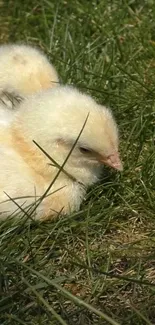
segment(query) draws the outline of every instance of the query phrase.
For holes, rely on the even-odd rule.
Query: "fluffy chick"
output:
[[[0,180],[0,202],[7,200],[5,192],[13,198],[24,208],[30,204],[34,203],[38,197],[42,195],[56,175],[58,171],[58,167],[51,165],[50,161],[40,149],[35,145],[34,140],[61,166],[73,146],[88,115],[88,119],[81,135],[64,168],[66,173],[62,171],[54,183],[50,191],[51,195],[47,196],[37,208],[35,217],[44,219],[51,218],[57,215],[60,211],[65,214],[79,209],[87,187],[98,181],[100,174],[102,164],[106,164],[118,170],[122,170],[122,165],[119,157],[118,146],[118,130],[112,114],[109,109],[96,103],[91,97],[81,93],[77,90],[70,87],[66,87],[60,86],[31,96],[21,103],[20,108],[16,114],[16,118],[9,129],[3,131],[0,137],[0,151],[1,157],[0,164],[0,168],[2,172]],[[3,216],[13,213],[16,208],[15,204],[11,201],[0,203],[0,210]],[[77,180],[75,181],[65,174],[68,173],[70,174]],[[25,196],[29,196],[26,200]]]
[[[39,91],[43,89],[50,88],[57,86],[59,81],[57,73],[53,65],[51,65],[45,55],[40,51],[30,46],[24,45],[19,45],[13,44],[11,45],[6,45],[0,46],[0,127],[7,126],[11,122],[14,117],[14,111],[11,111],[12,108],[17,108],[19,102],[17,99],[20,97],[24,97],[35,92]]]
[[[42,52],[37,49],[27,45],[9,44],[11,45],[4,45],[0,46],[0,89],[8,91],[10,89],[15,91],[21,95],[25,95],[33,93],[40,90],[56,86],[59,82],[57,73],[53,65],[49,63],[48,59],[46,57]]]

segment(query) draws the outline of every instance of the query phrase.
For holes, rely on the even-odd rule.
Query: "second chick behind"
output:
[[[48,59],[42,52],[35,48],[27,45],[10,44],[0,46],[0,89],[6,91],[10,89],[18,92],[18,94],[23,95],[31,94],[37,91],[48,88],[53,87],[57,85],[59,81],[57,72],[53,65],[49,63]]]
[[[11,122],[14,117],[14,111],[11,110],[18,107],[19,102],[17,99],[21,97],[21,99],[26,96],[30,95],[43,89],[51,88],[59,85],[59,80],[58,75],[54,66],[50,63],[45,55],[39,50],[31,46],[14,44],[0,46],[0,126],[6,126]]]

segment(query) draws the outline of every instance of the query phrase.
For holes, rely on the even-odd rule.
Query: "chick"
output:
[[[10,127],[2,131],[0,135],[0,168],[2,172],[0,180],[0,202],[7,200],[5,192],[19,204],[23,209],[31,204],[35,204],[39,197],[43,195],[47,188],[58,172],[58,167],[52,163],[49,159],[36,145],[33,140],[37,143],[61,166],[66,158],[71,149],[75,146],[71,154],[64,167],[64,171],[61,171],[50,190],[50,195],[44,198],[40,205],[36,209],[36,213],[34,217],[38,219],[45,219],[54,217],[61,211],[62,215],[78,210],[86,191],[87,187],[98,181],[100,175],[102,163],[118,170],[122,170],[122,164],[119,157],[118,146],[118,132],[116,124],[110,110],[105,107],[98,104],[89,96],[81,93],[73,88],[60,86],[33,95],[22,102],[14,120]],[[0,204],[0,212],[3,212],[1,216],[6,216],[18,209],[13,201],[8,201]],[[86,120],[86,124],[81,135],[76,144],[76,140]]]
[[[14,116],[14,111],[9,110],[18,107],[19,99],[20,97],[20,100],[26,96],[43,89],[54,87],[58,85],[59,83],[58,75],[53,65],[51,65],[45,55],[38,50],[30,46],[24,45],[6,45],[0,46],[0,127],[6,126],[13,120]]]
[[[51,65],[46,57],[42,52],[37,49],[27,45],[9,44],[11,45],[4,45],[0,46],[0,89],[7,91],[12,90],[16,91],[20,95],[25,95],[33,93],[42,89],[53,87],[57,85],[59,81],[57,73],[53,65]]]

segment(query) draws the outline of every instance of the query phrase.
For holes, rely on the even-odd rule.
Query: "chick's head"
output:
[[[35,141],[58,163],[62,165],[69,152],[75,146],[71,153],[69,158],[65,165],[64,169],[74,176],[78,180],[83,182],[87,185],[94,183],[98,178],[98,173],[102,164],[106,164],[118,170],[122,170],[122,166],[118,149],[119,143],[117,126],[110,110],[105,107],[98,104],[89,96],[81,93],[77,90],[73,88],[60,86],[60,87],[42,92],[33,96],[25,101],[17,114],[16,125],[19,125],[25,137]],[[82,128],[84,128],[78,140],[77,139]]]

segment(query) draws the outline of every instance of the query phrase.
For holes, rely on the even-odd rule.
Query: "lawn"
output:
[[[120,129],[120,149],[125,171],[121,173],[105,168],[100,183],[89,190],[79,212],[50,222],[7,220],[0,223],[0,325],[59,325],[92,325],[96,324],[131,325],[155,324],[155,2],[151,0],[146,1],[132,0],[92,0],[47,0],[41,1],[5,0],[0,2],[0,42],[22,42],[38,46],[44,50],[60,74],[61,83],[74,85],[83,91],[90,94],[100,103],[112,108]]]

